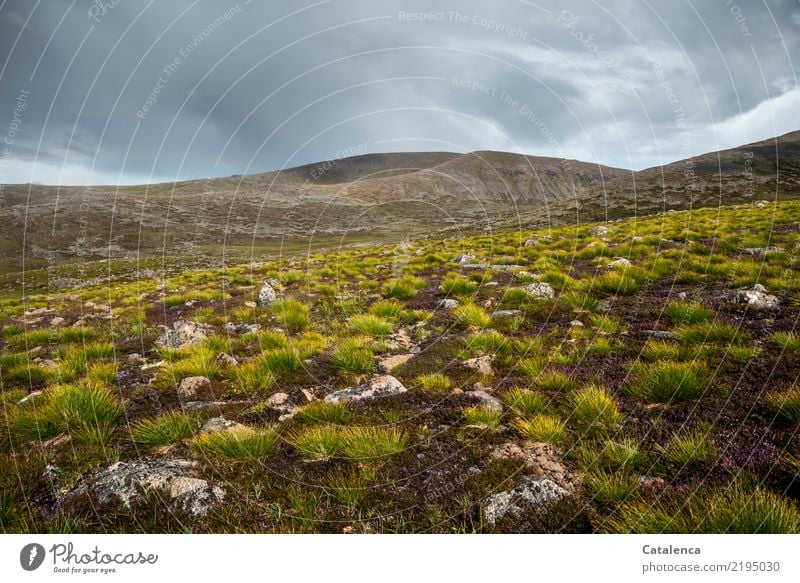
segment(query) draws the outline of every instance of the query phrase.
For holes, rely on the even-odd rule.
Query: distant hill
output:
[[[662,210],[736,203],[759,199],[792,198],[800,194],[800,131],[771,139],[636,172],[573,160],[484,151],[468,153],[426,152],[367,154],[254,175],[135,186],[62,187],[6,184],[0,216],[0,263],[4,271],[21,270],[23,253],[29,270],[58,260],[203,255],[216,256],[267,252],[279,243],[298,247],[316,241],[361,241],[441,231],[442,236],[466,230],[490,229],[502,225],[536,226],[648,214]]]

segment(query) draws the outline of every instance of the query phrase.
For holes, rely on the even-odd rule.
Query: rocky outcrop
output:
[[[570,496],[570,492],[549,479],[526,476],[515,489],[498,493],[486,499],[482,506],[484,518],[489,526],[493,526],[508,514],[519,515],[525,511],[531,509],[543,510],[548,506],[566,497]]]
[[[536,282],[525,285],[521,288],[533,298],[538,299],[552,299],[555,294],[551,285],[544,282]]]
[[[189,460],[179,459],[165,459],[161,460],[143,460],[127,462],[118,462],[101,471],[79,485],[60,500],[60,505],[68,505],[82,496],[91,495],[101,506],[117,502],[129,507],[146,492],[155,491],[167,497],[171,510],[195,517],[204,515],[213,505],[223,501],[224,491],[219,487],[210,485],[206,480],[194,476],[198,463]]]
[[[780,301],[778,297],[768,293],[765,287],[760,284],[755,284],[752,288],[744,290],[736,290],[732,296],[733,302],[739,304],[745,304],[757,309],[774,309],[779,307]]]
[[[259,293],[257,302],[258,306],[265,307],[271,305],[277,299],[277,295],[270,281],[265,281]]]
[[[209,327],[192,321],[179,320],[174,322],[171,329],[167,329],[155,342],[156,347],[161,348],[182,348],[195,345],[200,343],[208,337]]]
[[[334,392],[325,397],[325,401],[332,402],[355,402],[372,399],[389,397],[404,393],[408,390],[399,380],[392,376],[388,375],[379,375],[364,384]]]

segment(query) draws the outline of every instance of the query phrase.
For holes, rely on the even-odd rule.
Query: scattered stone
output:
[[[500,318],[513,317],[521,314],[521,310],[515,309],[510,309],[506,310],[497,310],[491,313],[491,318]]]
[[[462,264],[468,264],[474,260],[474,256],[470,254],[459,254],[452,259],[452,262]]]
[[[388,375],[379,375],[364,384],[334,392],[325,397],[325,401],[332,402],[356,402],[371,399],[389,397],[404,393],[408,390],[399,380],[392,376]]]
[[[318,387],[314,387],[312,388],[305,388],[301,389],[301,391],[305,397],[308,402],[312,402],[317,400],[317,397],[315,393]]]
[[[457,300],[448,298],[446,299],[442,299],[438,301],[438,306],[446,309],[453,309],[458,307],[459,303]]]
[[[754,206],[757,208],[762,209],[760,208],[765,208],[768,203],[769,205],[769,201],[765,201],[761,200],[763,201],[758,201],[754,203]]]
[[[689,297],[688,296],[686,292],[679,292],[676,296],[677,299],[681,300],[685,300]]]
[[[490,268],[497,271],[508,271],[519,270],[524,268],[524,266],[516,264],[491,264]]]
[[[480,400],[482,406],[490,410],[502,414],[503,408],[501,401],[484,390],[473,390],[463,393],[469,396]]]
[[[672,331],[658,330],[643,330],[644,334],[652,338],[661,339],[668,339],[673,338],[674,335]]]
[[[272,408],[284,408],[284,406],[289,400],[289,396],[287,393],[279,392],[274,394],[267,398],[266,403]]]
[[[265,281],[259,293],[258,298],[258,306],[263,307],[269,306],[277,299],[277,295],[270,281]]]
[[[464,393],[464,391],[460,388],[453,388],[450,393],[454,396],[463,395]]]
[[[182,379],[177,386],[178,395],[182,398],[188,398],[196,396],[199,391],[211,387],[211,381],[207,377],[201,376],[193,376]]]
[[[57,316],[52,319],[49,323],[51,327],[58,327],[63,325],[66,321],[63,317],[59,317]]]
[[[526,468],[530,469],[536,478],[545,478],[549,479],[570,493],[574,493],[577,479],[563,464],[558,453],[554,447],[546,443],[526,441],[521,444],[508,442],[496,447],[491,454],[494,459],[518,459],[524,462]]]
[[[146,491],[160,491],[169,497],[171,509],[194,517],[206,514],[210,507],[222,501],[224,497],[224,490],[192,475],[196,470],[197,462],[181,459],[162,459],[160,460],[143,460],[127,462],[118,462],[99,472],[91,479],[85,481],[59,500],[59,505],[68,504],[80,496],[92,493],[102,506],[117,501],[128,507]]]
[[[610,227],[603,225],[595,227],[592,231],[592,236],[604,238],[608,235],[610,231]]]
[[[577,320],[573,320],[568,324],[572,327],[584,327],[584,323],[582,321],[575,319]]]
[[[768,293],[765,287],[760,284],[756,284],[751,289],[743,290],[737,290],[733,295],[733,302],[739,304],[744,304],[749,305],[757,309],[774,309],[779,307],[780,301],[778,297]]]
[[[152,363],[147,363],[143,364],[140,368],[140,370],[144,371],[149,370],[155,368],[160,368],[166,365],[166,362],[163,360]]]
[[[207,420],[199,431],[199,434],[205,434],[236,429],[244,428],[244,426],[237,422],[229,420],[223,417],[215,417]]]
[[[638,477],[638,485],[645,487],[660,487],[666,484],[665,480],[659,477],[655,477],[642,475]]]
[[[491,366],[493,358],[488,355],[478,357],[466,360],[462,363],[467,367],[476,370],[479,374],[489,376],[494,374]]]
[[[246,323],[235,324],[231,322],[227,322],[225,326],[225,330],[230,334],[235,334],[237,333],[242,334],[258,332],[261,328],[261,324],[254,323],[250,324]]]
[[[386,346],[388,350],[407,350],[412,348],[413,342],[407,331],[404,329],[400,329],[399,331],[388,336],[386,340]]]
[[[607,265],[608,268],[613,269],[630,266],[633,264],[626,258],[615,258],[614,260],[610,261]]]
[[[168,329],[155,341],[155,345],[160,348],[182,348],[195,345],[205,340],[207,336],[208,327],[193,321],[179,320],[173,323],[172,329]]]
[[[235,367],[239,365],[239,361],[234,357],[226,353],[223,352],[218,354],[216,358],[216,362],[225,367]]]
[[[146,363],[146,359],[141,354],[137,353],[133,353],[127,356],[127,361],[131,364],[136,365],[140,365]]]
[[[60,434],[56,436],[46,440],[42,442],[42,448],[55,448],[64,444],[71,442],[72,438],[70,434]]]
[[[533,282],[522,287],[522,289],[532,297],[536,299],[549,299],[553,298],[555,294],[553,289],[550,284],[543,282]]]
[[[37,396],[41,394],[43,392],[40,390],[36,391],[34,391],[29,394],[18,401],[17,404],[19,405],[23,404]]]
[[[407,354],[402,354],[387,356],[380,359],[379,358],[378,365],[379,370],[384,373],[391,373],[393,369],[407,362],[413,358],[416,354],[409,353]]]
[[[492,526],[508,514],[519,515],[527,509],[533,508],[541,510],[551,504],[569,496],[570,492],[559,486],[551,480],[546,478],[534,478],[526,476],[516,488],[493,495],[486,500],[483,505],[483,513],[488,525]]]
[[[539,243],[538,239],[534,238],[529,238],[531,239],[526,240],[523,245],[525,247],[529,247],[537,245]]]
[[[785,252],[785,249],[775,246],[767,246],[769,247],[752,248],[748,248],[742,249],[742,253],[747,255],[763,257],[769,253],[781,253]]]

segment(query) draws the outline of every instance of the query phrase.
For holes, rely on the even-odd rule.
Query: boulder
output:
[[[443,299],[438,301],[438,306],[447,309],[453,309],[459,306],[459,302],[454,299],[446,298],[448,299]]]
[[[478,357],[466,360],[462,363],[467,367],[477,371],[480,374],[489,376],[494,374],[491,366],[493,358],[488,355]]]
[[[755,284],[752,288],[744,290],[739,290],[735,291],[732,297],[734,303],[748,305],[757,309],[775,309],[779,307],[780,301],[778,297],[768,293],[765,287],[760,284]]]
[[[195,345],[205,340],[207,336],[208,327],[193,321],[178,320],[174,322],[172,328],[167,330],[155,341],[155,345],[159,348],[182,348]]]
[[[535,509],[542,510],[553,503],[571,495],[571,493],[548,478],[533,478],[527,475],[514,489],[498,493],[486,499],[482,506],[484,517],[488,525],[492,526],[508,514],[517,515],[529,509]]]
[[[272,285],[269,281],[265,281],[259,293],[258,298],[257,304],[261,307],[265,307],[270,305],[277,299],[277,295]]]
[[[552,299],[555,295],[553,288],[550,284],[543,282],[534,282],[521,287],[522,289],[532,297],[536,299]]]
[[[102,506],[117,501],[128,507],[146,491],[157,491],[168,497],[170,509],[192,516],[203,516],[213,505],[223,501],[224,491],[219,487],[210,485],[207,481],[194,476],[198,462],[181,459],[162,459],[160,460],[140,460],[128,462],[118,462],[99,472],[92,478],[84,481],[58,501],[60,505],[68,504],[80,496],[91,494]]]
[[[332,402],[355,402],[377,398],[383,398],[393,396],[404,393],[408,390],[399,380],[392,376],[388,375],[380,375],[372,378],[371,380],[364,384],[334,392],[325,397],[325,401]]]
[[[178,395],[182,398],[190,398],[196,396],[198,392],[211,387],[211,381],[207,377],[201,376],[193,376],[182,379],[178,384],[176,388],[177,388]]]

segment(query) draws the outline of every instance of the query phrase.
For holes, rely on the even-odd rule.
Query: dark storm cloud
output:
[[[618,166],[639,168],[800,128],[800,99],[794,55],[800,54],[800,5],[795,1],[760,3],[731,0],[655,3],[624,1],[596,3],[590,2],[465,1],[335,0],[303,3],[217,0],[155,2],[148,0],[5,1],[0,6],[0,134],[4,142],[0,181],[64,183],[134,182],[255,172],[325,159],[353,151],[500,149],[589,160]]]

